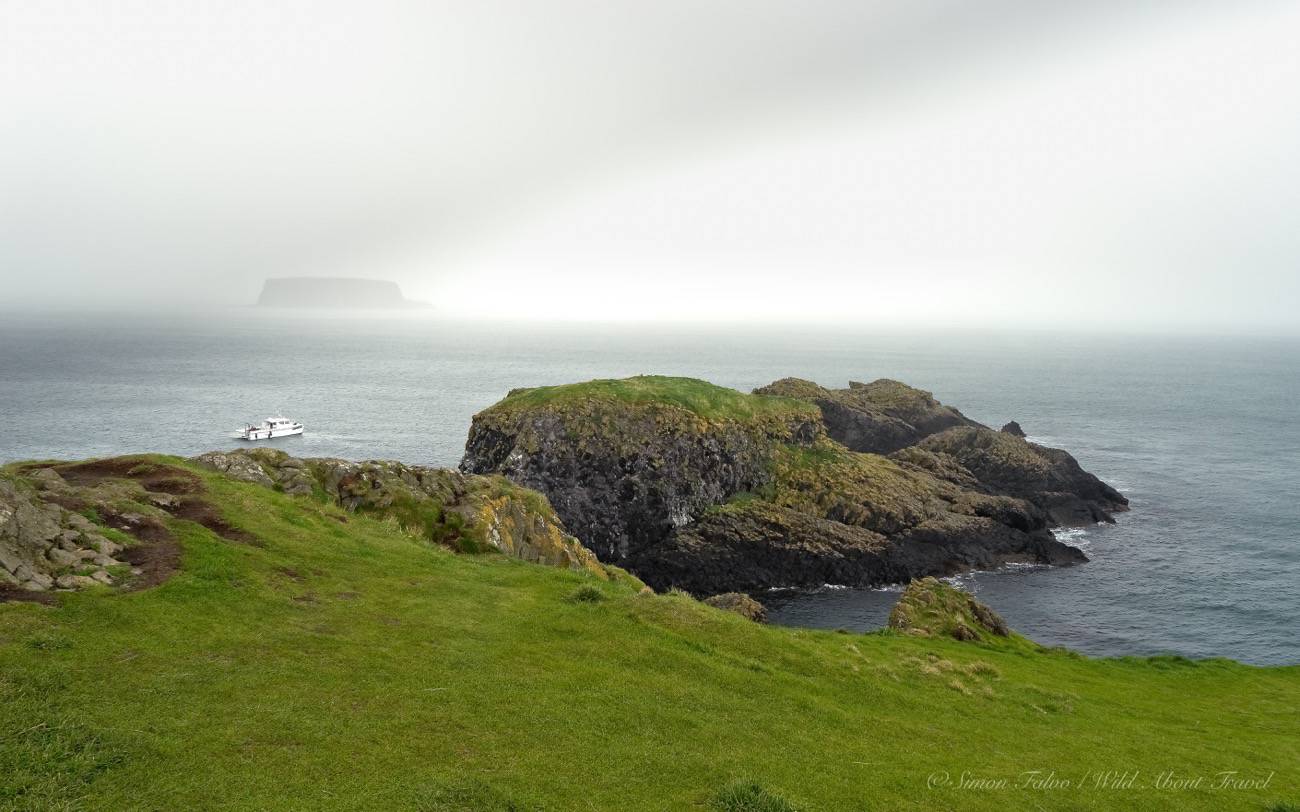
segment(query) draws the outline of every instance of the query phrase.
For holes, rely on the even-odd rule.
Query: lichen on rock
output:
[[[491,548],[509,556],[609,577],[594,554],[569,534],[544,497],[496,476],[467,475],[452,470],[380,460],[354,461],[331,458],[295,458],[277,449],[255,448],[224,452],[211,452],[194,457],[194,462],[240,480],[271,487],[291,495],[318,494],[353,512],[391,518],[426,540],[467,553]]]
[[[68,491],[69,487],[52,468],[34,469],[28,483],[15,476],[0,476],[0,592],[42,593],[52,589],[69,589],[115,582],[108,570],[123,564],[112,556],[122,548],[101,534],[96,526],[82,516],[42,496]]]

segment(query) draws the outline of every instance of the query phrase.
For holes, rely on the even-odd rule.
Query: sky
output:
[[[440,318],[605,321],[789,322],[882,325],[1300,332],[1300,47],[1300,4],[1292,2],[1145,2],[746,0],[396,2],[0,0],[0,309],[236,307],[253,302],[265,277],[313,275],[393,279]]]

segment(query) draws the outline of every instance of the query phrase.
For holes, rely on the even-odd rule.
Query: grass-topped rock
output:
[[[993,479],[987,467],[941,442],[985,429],[927,393],[887,379],[833,391],[793,377],[747,394],[689,378],[645,377],[518,390],[474,417],[462,467],[466,472],[499,474],[546,495],[568,528],[604,560],[627,566],[657,589],[677,587],[699,594],[825,584],[869,585],[1019,562],[1066,564],[1087,560],[1079,550],[1057,542],[1048,529],[1053,519],[1031,488],[999,487],[1013,478]],[[1048,461],[1048,451],[1003,433],[1004,442],[1023,445],[1025,459]]]
[[[1005,622],[997,613],[968,593],[930,577],[914,581],[909,585],[891,611],[888,622],[889,628],[923,637],[939,636],[952,638],[961,641],[980,641],[995,638],[1008,638],[1011,633]]]
[[[772,483],[774,449],[811,444],[823,432],[815,408],[798,400],[745,394],[694,379],[644,376],[622,380],[599,380],[581,384],[518,390],[474,417],[461,470],[477,474],[496,473],[547,495],[569,530],[607,561],[620,562],[656,545],[712,507],[740,493],[762,490]]]

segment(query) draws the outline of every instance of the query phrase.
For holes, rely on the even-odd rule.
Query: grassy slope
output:
[[[717,420],[747,420],[755,418],[795,415],[816,416],[816,410],[807,403],[789,398],[748,394],[693,378],[658,376],[637,376],[623,379],[602,379],[579,383],[518,390],[491,408],[495,410],[509,410],[570,403],[586,404],[595,401],[610,401],[633,404],[666,404],[683,408],[703,418]]]
[[[1263,809],[1267,803],[1300,798],[1300,668],[1256,669],[1223,661],[1097,660],[1010,643],[1001,648],[883,634],[853,635],[763,627],[681,597],[638,595],[634,588],[495,556],[459,556],[428,547],[388,524],[358,516],[340,524],[335,508],[202,473],[227,518],[266,541],[263,547],[226,543],[194,524],[173,523],[185,546],[184,569],[158,589],[130,594],[67,594],[59,607],[0,604],[0,808],[450,809],[455,808],[698,809],[735,778],[752,778],[802,809],[1085,809]],[[931,772],[1005,779],[1036,768],[1076,779],[1088,770],[1140,770],[1144,784],[1166,769],[1190,776],[1228,770],[1277,772],[1267,791],[928,790]],[[586,585],[602,590],[603,602],[569,599]]]

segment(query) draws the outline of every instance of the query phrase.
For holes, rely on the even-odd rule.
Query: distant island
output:
[[[417,309],[430,307],[427,303],[409,300],[404,297],[398,285],[392,281],[354,278],[301,277],[267,279],[256,304],[260,307],[352,309]]]

